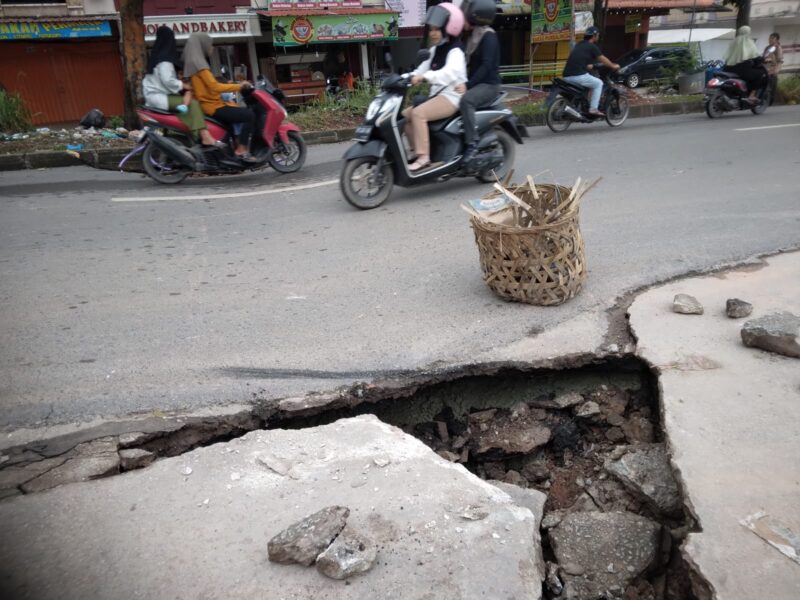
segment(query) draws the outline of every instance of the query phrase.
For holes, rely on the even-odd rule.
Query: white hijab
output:
[[[725,64],[733,66],[747,60],[755,58],[760,55],[753,41],[750,36],[752,29],[748,26],[743,26],[738,29],[735,39],[728,48],[725,58]]]

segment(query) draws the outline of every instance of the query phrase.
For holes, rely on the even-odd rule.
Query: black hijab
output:
[[[181,64],[173,31],[170,27],[162,25],[158,28],[155,42],[149,56],[146,71],[147,74],[151,74],[159,63],[164,62],[171,62],[178,71],[181,67]]]

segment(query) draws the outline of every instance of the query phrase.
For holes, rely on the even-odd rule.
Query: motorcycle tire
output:
[[[278,139],[277,144],[270,155],[269,162],[270,166],[277,171],[284,174],[292,173],[297,171],[303,166],[306,159],[307,147],[302,135],[296,131],[290,131],[288,134],[288,143],[283,143]]]
[[[504,131],[496,128],[495,134],[502,149],[503,155],[503,162],[498,166],[486,172],[479,173],[475,178],[484,183],[491,183],[498,180],[503,181],[508,173],[513,167],[515,159],[515,141]]]
[[[606,120],[609,126],[614,127],[619,127],[627,120],[630,109],[627,99],[623,96],[620,96],[615,98],[611,98],[606,107]]]
[[[553,132],[557,133],[565,131],[571,124],[570,120],[563,118],[563,111],[568,105],[567,100],[562,96],[557,96],[549,106],[546,115],[546,121],[547,125]]]
[[[165,184],[177,184],[182,182],[192,172],[189,168],[173,160],[159,148],[150,142],[143,152],[142,160],[143,168],[146,174],[158,183]]]
[[[764,113],[769,105],[770,105],[771,95],[769,90],[766,90],[763,94],[760,103],[749,110],[755,115],[759,115]]]
[[[708,117],[713,119],[721,117],[725,111],[720,107],[721,97],[719,92],[714,92],[716,93],[711,94],[705,102],[705,109]]]
[[[384,163],[380,173],[374,173],[379,159],[375,157],[361,157],[347,161],[340,176],[340,189],[347,202],[358,209],[365,210],[377,208],[387,200],[391,194],[394,182],[394,172],[389,164]]]

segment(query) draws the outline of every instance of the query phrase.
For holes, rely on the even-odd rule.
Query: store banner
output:
[[[227,14],[182,15],[174,16],[150,16],[144,17],[145,40],[150,43],[155,40],[157,29],[163,25],[172,29],[176,38],[180,40],[188,38],[191,33],[207,33],[213,38],[256,37],[261,35],[259,20],[257,15],[241,14]]]
[[[376,14],[350,15],[339,15],[280,17],[273,18],[273,42],[275,46],[295,46],[316,43],[398,40],[399,26],[398,15],[394,13],[378,13]]]
[[[424,26],[424,21],[427,11],[425,0],[386,0],[387,7],[394,11],[399,13],[399,26],[403,28]]]
[[[107,37],[112,35],[110,21],[60,21],[52,22],[22,21],[10,23],[0,23],[0,40],[45,39],[49,40],[58,39]]]
[[[362,8],[362,0],[302,0],[282,1],[281,0],[269,2],[269,10],[304,9],[345,8]]]
[[[537,43],[570,40],[570,27],[572,20],[573,9],[572,0],[533,0],[531,22],[532,26],[531,35],[531,43]]]
[[[505,15],[520,14],[532,14],[532,0],[504,0],[496,2],[496,5],[499,12]],[[541,2],[541,0],[533,0],[536,1]]]

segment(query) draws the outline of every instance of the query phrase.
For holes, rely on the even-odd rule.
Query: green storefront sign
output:
[[[272,17],[274,46],[294,46],[318,43],[332,43],[396,40],[399,32],[398,13],[387,13],[362,14],[360,15],[341,15]]]
[[[536,43],[569,40],[573,9],[573,0],[534,0],[532,7],[531,21],[532,25],[531,36],[531,42]]]

